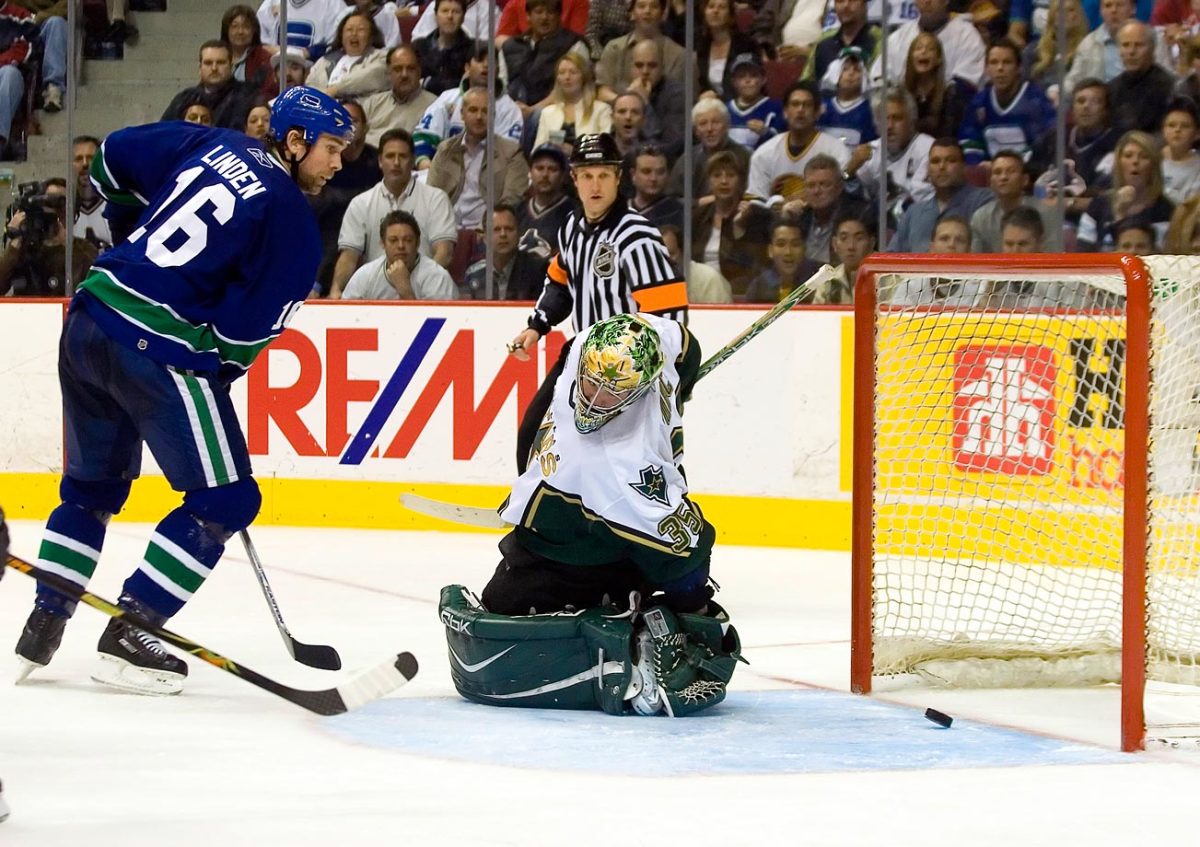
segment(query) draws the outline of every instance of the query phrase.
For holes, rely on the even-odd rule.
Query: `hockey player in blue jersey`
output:
[[[1001,39],[988,47],[986,67],[989,82],[973,97],[960,128],[960,142],[969,166],[990,159],[1002,150],[1012,151],[1028,160],[1037,140],[1055,125],[1055,106],[1035,82],[1023,80],[1020,51],[1014,43],[1006,39]]]
[[[317,194],[341,166],[340,156],[353,131],[351,117],[341,105],[315,89],[296,86],[274,101],[266,145],[237,132],[172,121],[127,129],[110,134],[92,163],[92,180],[106,199],[114,231],[129,235],[96,262],[71,301],[60,342],[59,372],[64,404],[66,466],[60,489],[61,504],[49,515],[37,565],[83,588],[95,571],[109,519],[121,509],[140,470],[143,443],[148,446],[173,489],[182,493],[182,504],[157,524],[142,562],[124,584],[119,604],[160,625],[180,610],[217,564],[228,538],[251,523],[262,501],[227,387],[286,326],[312,289],[320,257],[321,235],[303,194]],[[100,638],[97,681],[139,693],[170,694],[179,692],[188,667],[151,636],[113,618]],[[24,662],[21,677],[50,662],[76,604],[41,585],[15,652]]]

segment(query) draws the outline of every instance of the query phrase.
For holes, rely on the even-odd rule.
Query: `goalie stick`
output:
[[[307,666],[325,670],[339,670],[341,666],[341,659],[336,649],[329,645],[316,645],[303,643],[294,638],[287,627],[260,559],[247,531],[243,529],[239,534],[254,572],[281,636],[292,658]]]
[[[699,367],[697,382],[726,360],[799,302],[802,297],[821,283],[836,275],[835,269],[827,263],[803,283],[795,287],[786,297],[756,320],[726,345],[710,357]],[[464,505],[435,500],[407,492],[399,497],[404,506],[415,512],[446,521],[488,529],[504,529],[511,526],[499,516],[496,509]]]
[[[411,680],[417,674],[418,664],[412,653],[404,652],[334,688],[313,691],[292,688],[262,675],[167,629],[154,626],[147,620],[38,567],[10,554],[5,565],[27,575],[75,601],[84,603],[112,617],[122,619],[169,644],[201,660],[311,712],[321,715],[335,715],[354,710],[387,694]]]

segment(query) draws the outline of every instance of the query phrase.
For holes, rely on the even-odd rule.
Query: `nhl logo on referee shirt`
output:
[[[606,279],[610,278],[616,273],[616,253],[614,245],[609,242],[601,242],[593,259],[592,270],[598,277]]]

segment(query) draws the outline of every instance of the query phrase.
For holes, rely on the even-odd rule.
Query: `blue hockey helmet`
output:
[[[317,89],[306,86],[297,86],[287,90],[277,97],[272,107],[269,125],[269,135],[278,142],[283,142],[289,130],[296,128],[303,130],[305,142],[311,145],[324,133],[350,141],[354,131],[353,121],[348,111],[333,98]]]

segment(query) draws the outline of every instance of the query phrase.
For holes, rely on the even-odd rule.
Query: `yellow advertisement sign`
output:
[[[876,449],[876,547],[891,555],[1000,561],[1023,564],[1119,566],[1123,477],[1125,336],[1123,318],[1111,314],[913,313],[882,315],[877,326]]]

